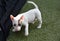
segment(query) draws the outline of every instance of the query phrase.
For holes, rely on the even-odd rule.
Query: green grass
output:
[[[35,24],[30,24],[29,28],[30,26],[29,31],[29,36],[25,37],[27,36],[24,36],[24,27],[21,28],[23,29],[19,32],[15,32],[17,33],[10,32],[10,37],[9,35],[8,41],[60,41],[60,7],[59,3],[60,5],[60,0],[31,0],[33,1],[37,4],[42,14],[43,24],[42,23],[42,28],[41,29],[37,29],[36,27],[38,23],[37,21]],[[35,7],[32,6],[34,5],[28,4],[26,3],[24,7],[22,9],[20,13],[27,11]]]

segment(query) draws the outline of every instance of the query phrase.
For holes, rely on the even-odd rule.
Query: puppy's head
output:
[[[14,31],[20,31],[21,29],[21,20],[19,19],[15,19],[17,18],[12,15],[10,15],[10,18],[12,22]]]

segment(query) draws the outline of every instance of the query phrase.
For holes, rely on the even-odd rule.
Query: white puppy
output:
[[[31,1],[27,1],[27,2],[32,4],[36,7],[35,8],[28,11],[24,13],[20,14],[15,17],[12,15],[10,15],[10,17],[12,21],[14,29],[13,28],[14,33],[16,31],[20,31],[23,24],[25,27],[25,34],[27,37],[29,33],[28,32],[29,23],[33,23],[36,18],[38,19],[39,23],[38,27],[36,28],[41,28],[42,23],[42,19],[40,10],[39,10],[37,5],[33,2]]]

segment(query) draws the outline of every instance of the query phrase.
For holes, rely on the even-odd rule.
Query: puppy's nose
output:
[[[17,27],[17,31],[20,31],[21,29],[21,27]]]

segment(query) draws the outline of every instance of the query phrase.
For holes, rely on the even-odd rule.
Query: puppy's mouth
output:
[[[20,23],[19,26],[16,26],[12,28],[14,30],[11,30],[15,32],[16,31],[20,31],[21,29]]]

